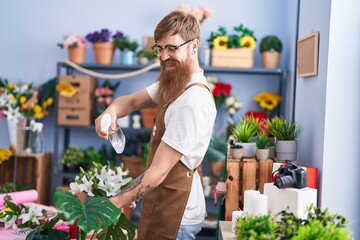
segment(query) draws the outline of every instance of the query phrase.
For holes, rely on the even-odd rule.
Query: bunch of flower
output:
[[[101,87],[97,88],[95,91],[96,101],[100,112],[103,112],[113,101],[113,95],[120,83],[120,82],[114,83],[116,84],[112,84],[107,80],[106,80]]]
[[[80,176],[76,176],[75,181],[70,184],[70,191],[74,194],[80,192],[86,192],[88,196],[95,196],[110,197],[114,196],[118,193],[131,181],[132,177],[125,177],[130,173],[127,171],[123,171],[123,164],[118,167],[111,167],[108,165],[103,166],[99,163],[93,162],[93,167],[86,173],[80,166]]]
[[[203,5],[199,6],[199,8],[190,8],[189,6],[185,5],[180,5],[175,9],[178,11],[184,12],[185,13],[194,15],[201,25],[207,18],[209,18],[213,16],[213,14],[212,10],[207,7]]]
[[[217,77],[214,75],[210,75],[212,76],[207,76],[207,80],[208,84],[209,87],[212,92],[215,102],[216,108],[218,109],[225,103],[226,108],[230,116],[233,116],[242,106],[241,102],[240,101],[238,97],[232,96],[231,95],[232,86],[229,84],[218,81]]]
[[[269,114],[278,106],[281,100],[281,98],[278,94],[271,92],[261,92],[254,97],[254,101],[258,103],[261,108],[270,116]]]
[[[239,48],[249,48],[254,49],[256,46],[256,39],[254,36],[254,32],[251,30],[247,28],[242,24],[239,24],[241,25],[233,27],[234,33],[230,34],[229,35],[226,29],[226,28],[221,26],[219,27],[217,32],[211,32],[210,37],[207,41],[210,43],[210,48],[218,49]]]
[[[62,48],[74,48],[78,47],[85,48],[86,46],[86,42],[83,37],[78,35],[70,34],[71,35],[67,35],[64,39],[63,42],[58,44],[59,47]]]
[[[9,149],[5,148],[0,148],[0,165],[4,162],[10,159],[10,158],[12,154],[12,153]]]
[[[4,197],[4,204],[5,208],[0,211],[0,222],[3,222],[5,229],[12,227],[13,229],[22,228],[34,228],[43,224],[41,222],[49,216],[48,212],[38,205],[32,204],[28,207],[22,204],[17,204],[11,201],[11,197]]]
[[[38,89],[35,89],[32,83],[29,84],[20,82],[16,83],[9,82],[7,79],[0,79],[0,109],[7,118],[14,119],[26,118],[31,119],[40,119],[48,114],[47,108],[52,106],[54,102],[53,93],[49,88],[52,86],[55,80],[50,80]]]
[[[123,38],[124,38],[124,34],[122,32],[118,31],[113,35],[111,35],[112,33],[109,29],[105,29],[105,28],[99,31],[91,32],[93,33],[88,33],[85,37],[85,39],[89,42],[93,43],[100,42],[111,42],[112,39]]]

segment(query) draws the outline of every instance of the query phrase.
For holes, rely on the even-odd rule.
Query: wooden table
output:
[[[219,221],[219,232],[218,239],[221,240],[234,240],[236,236],[235,237],[235,233],[232,232],[231,229],[232,222],[230,221]]]

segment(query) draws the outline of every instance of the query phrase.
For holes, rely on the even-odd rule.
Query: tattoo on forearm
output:
[[[136,194],[131,196],[132,201],[136,201],[148,192],[154,188],[155,187],[149,186],[151,185],[144,186],[142,183],[142,181],[145,175],[146,171],[145,172],[141,174],[133,181],[122,191],[115,196],[117,196],[122,195],[133,190],[134,189],[139,186],[139,187],[136,193],[134,193]]]

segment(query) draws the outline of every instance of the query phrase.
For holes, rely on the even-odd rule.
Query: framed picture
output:
[[[318,52],[319,36],[319,32],[315,32],[302,38],[298,40],[297,49],[297,76],[299,77],[303,77],[316,76],[318,73]]]

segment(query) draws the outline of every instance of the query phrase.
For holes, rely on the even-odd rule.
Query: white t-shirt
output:
[[[184,155],[181,158],[182,163],[190,169],[194,169],[200,165],[202,161],[209,144],[216,115],[216,109],[212,95],[206,88],[198,86],[192,86],[187,90],[172,103],[168,107],[164,118],[166,130],[162,138],[164,142]],[[192,225],[202,223],[204,220],[206,212],[205,205],[205,200],[200,177],[197,170],[193,176],[191,191],[189,197],[181,223],[183,225]],[[202,70],[200,73],[194,73],[188,85],[195,83],[201,83],[207,85],[207,82]],[[146,88],[146,89],[152,99],[156,102],[156,95],[158,84],[157,82]]]

